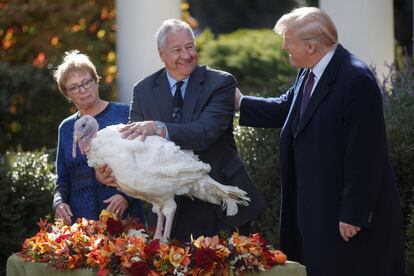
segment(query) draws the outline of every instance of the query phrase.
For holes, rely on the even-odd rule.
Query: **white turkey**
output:
[[[123,124],[110,126],[98,131],[98,124],[95,118],[86,115],[75,121],[74,132],[74,138],[73,155],[76,156],[76,144],[78,144],[82,153],[87,155],[89,166],[97,168],[105,164],[111,168],[117,180],[120,190],[131,196],[147,201],[153,205],[152,211],[158,216],[154,239],[161,239],[166,240],[170,238],[171,227],[177,205],[174,200],[174,195],[184,195],[218,205],[225,209],[228,216],[232,216],[238,213],[238,204],[247,205],[250,200],[245,191],[237,187],[222,185],[209,176],[210,166],[202,161],[191,151],[182,150],[172,142],[158,136],[149,136],[143,141],[139,139],[128,140],[123,138],[118,130],[124,126]],[[164,215],[166,219],[163,233]]]

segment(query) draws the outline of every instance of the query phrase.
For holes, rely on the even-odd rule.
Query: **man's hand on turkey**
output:
[[[144,121],[140,122],[133,122],[126,125],[119,130],[122,134],[122,138],[128,139],[130,140],[134,139],[139,136],[140,136],[141,141],[144,141],[148,135],[149,136],[156,135],[156,131],[157,129],[156,125],[154,121]]]

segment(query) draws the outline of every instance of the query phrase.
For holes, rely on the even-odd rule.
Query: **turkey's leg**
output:
[[[166,218],[165,228],[163,237],[163,241],[167,242],[170,237],[172,228],[172,225],[175,213],[177,206],[173,198],[164,205],[162,211]]]
[[[166,221],[164,233],[163,238],[164,241],[168,241],[168,240],[170,237],[172,225],[175,213],[175,210],[166,216]]]
[[[164,220],[164,216],[159,206],[153,205],[152,211],[157,214],[157,223],[155,233],[153,239],[160,239],[161,241],[162,236]]]

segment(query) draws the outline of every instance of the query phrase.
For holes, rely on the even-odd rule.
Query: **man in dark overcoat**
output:
[[[288,52],[290,63],[300,70],[293,86],[282,97],[266,99],[244,96],[236,89],[236,110],[240,109],[240,125],[270,128],[282,128],[280,142],[280,156],[282,189],[280,235],[281,249],[287,253],[289,259],[306,264],[308,276],[378,276],[405,275],[402,215],[395,178],[389,160],[383,111],[382,95],[374,74],[367,65],[347,51],[338,41],[337,30],[329,16],[320,9],[304,7],[294,10],[278,19],[274,31],[284,37],[283,48]]]

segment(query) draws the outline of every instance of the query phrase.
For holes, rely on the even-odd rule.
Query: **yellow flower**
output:
[[[108,211],[105,209],[101,211],[99,219],[101,221],[104,223],[106,223],[109,217],[110,218],[111,218],[115,220],[118,220],[117,216],[113,213]]]
[[[169,255],[169,260],[171,264],[175,267],[177,267],[180,265],[187,265],[190,261],[189,256],[190,258],[190,254],[188,254],[189,248],[187,247],[186,249],[178,247],[172,246],[171,247]]]

